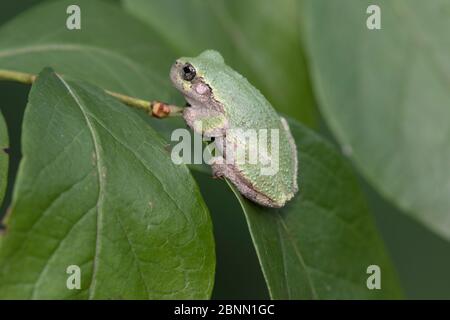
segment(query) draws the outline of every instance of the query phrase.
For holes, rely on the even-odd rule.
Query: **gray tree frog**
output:
[[[223,57],[217,51],[208,50],[195,57],[190,58],[186,57],[178,59],[171,68],[170,77],[174,85],[184,96],[188,104],[183,113],[186,123],[195,131],[207,137],[214,137],[216,146],[221,152],[225,161],[216,161],[211,164],[213,174],[218,177],[227,177],[245,197],[263,206],[279,208],[284,206],[298,192],[297,177],[298,164],[296,146],[287,122],[284,118],[280,117],[265,97],[240,74],[225,64]],[[274,128],[278,133],[278,140],[276,144],[268,137],[266,149],[256,149],[261,158],[269,157],[268,162],[276,161],[278,171],[273,174],[261,174],[261,162],[255,163],[228,161],[227,157],[237,146],[244,145],[248,149],[255,148],[248,139],[244,139],[231,129],[254,130],[266,129],[270,131]],[[199,120],[203,126],[198,127]]]

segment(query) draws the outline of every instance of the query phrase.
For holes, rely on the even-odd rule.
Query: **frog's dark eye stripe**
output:
[[[190,81],[194,79],[196,75],[196,71],[194,67],[191,64],[187,63],[183,66],[182,71],[183,79],[187,81]]]

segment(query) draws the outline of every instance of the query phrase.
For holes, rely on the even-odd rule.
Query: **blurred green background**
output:
[[[376,221],[397,269],[402,284],[408,298],[450,298],[450,278],[448,274],[450,267],[450,244],[429,231],[385,201],[361,178],[361,183],[365,190]],[[269,298],[243,215],[236,199],[226,185],[196,172],[195,176],[205,195],[205,199],[213,216],[214,227],[217,249],[217,263],[216,284],[212,298],[221,299],[233,298],[238,299],[248,299]],[[11,200],[11,186],[14,179],[20,157],[20,128],[29,87],[20,84],[0,82],[0,108],[8,124],[11,144],[11,157],[8,193],[0,212],[0,217],[4,215],[7,203]],[[22,0],[20,1],[2,1],[0,13],[0,25],[40,1],[36,0]],[[333,140],[322,120],[320,130],[321,134]],[[229,207],[225,208],[218,205],[221,201],[214,201],[220,197],[228,199]],[[231,236],[226,230],[235,230]]]

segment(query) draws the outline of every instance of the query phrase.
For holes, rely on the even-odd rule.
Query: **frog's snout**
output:
[[[180,90],[182,90],[182,81],[180,71],[182,63],[177,60],[172,66],[170,72],[170,78],[174,86]]]

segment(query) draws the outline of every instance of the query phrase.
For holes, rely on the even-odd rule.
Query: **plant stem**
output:
[[[31,84],[35,81],[36,77],[36,75],[14,71],[0,69],[0,80],[8,80],[22,83],[27,84]]]
[[[157,101],[148,101],[125,95],[107,90],[103,89],[105,93],[117,99],[123,103],[129,106],[139,109],[144,110],[148,114],[154,117],[159,118],[164,118],[174,116],[179,116],[182,114],[183,108],[173,105],[167,104],[163,102]],[[33,84],[37,77],[36,75],[32,74],[15,71],[0,69],[0,80],[4,80],[13,81],[26,84]]]

